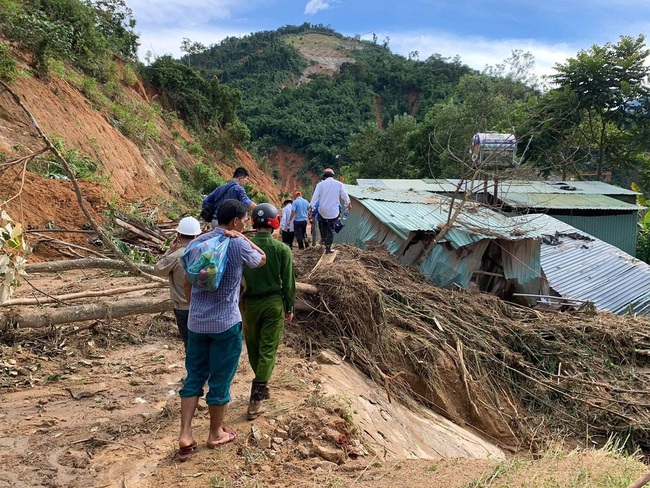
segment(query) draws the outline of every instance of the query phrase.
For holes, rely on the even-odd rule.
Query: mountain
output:
[[[428,109],[449,97],[462,76],[473,71],[457,59],[451,60],[436,56],[420,61],[415,53],[408,59],[392,53],[386,44],[346,37],[327,27],[316,25],[304,24],[300,26],[286,26],[274,31],[259,32],[240,38],[230,37],[202,51],[187,54],[180,61],[202,73],[207,78],[216,78],[223,84],[241,91],[241,104],[238,110],[239,118],[250,128],[253,153],[269,158],[271,166],[277,168],[276,177],[289,152],[303,161],[298,180],[307,185],[311,182],[310,174],[319,174],[324,167],[339,166],[341,161],[348,161],[348,144],[350,136],[369,123],[375,122],[381,129],[397,116],[408,114],[421,121]]]

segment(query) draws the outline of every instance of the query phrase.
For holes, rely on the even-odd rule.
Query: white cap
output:
[[[176,231],[180,234],[191,236],[197,236],[201,234],[201,227],[199,221],[193,217],[184,217],[179,223]]]

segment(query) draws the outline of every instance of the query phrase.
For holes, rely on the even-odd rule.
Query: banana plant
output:
[[[29,248],[24,240],[22,227],[20,223],[15,223],[6,211],[3,209],[0,213],[0,303],[9,299],[26,274],[25,268],[26,262],[26,256],[29,252]]]

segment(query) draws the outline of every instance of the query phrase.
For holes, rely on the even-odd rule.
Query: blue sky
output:
[[[344,35],[353,36],[357,34],[369,40],[374,32],[380,41],[389,38],[389,46],[393,52],[404,55],[417,50],[421,60],[436,52],[449,58],[459,54],[462,62],[476,69],[502,62],[515,49],[530,51],[535,57],[535,70],[538,75],[550,74],[555,63],[560,63],[595,44],[615,43],[621,35],[650,34],[650,0],[374,0],[127,0],[127,5],[133,10],[141,40],[140,58],[149,50],[155,55],[169,54],[180,56],[180,43],[184,37],[210,45],[230,35],[240,36],[261,30],[273,30],[283,25],[309,23],[328,25]]]

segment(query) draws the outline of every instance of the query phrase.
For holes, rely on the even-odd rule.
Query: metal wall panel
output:
[[[549,211],[549,215],[612,245],[633,256],[636,254],[637,225],[637,213],[635,212],[625,214],[613,215],[591,216],[578,216],[556,215]]]

